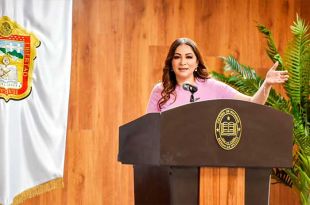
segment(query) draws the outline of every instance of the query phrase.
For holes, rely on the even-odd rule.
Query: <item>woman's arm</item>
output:
[[[156,84],[153,88],[150,95],[149,101],[147,107],[146,113],[154,113],[159,112],[161,111],[159,107],[158,106],[158,102],[161,97],[162,86],[160,82],[159,84]]]
[[[289,78],[288,73],[287,71],[276,71],[277,65],[278,67],[278,62],[276,62],[269,70],[266,75],[265,81],[264,82],[259,89],[255,94],[255,95],[251,97],[243,94],[239,93],[236,94],[235,99],[241,100],[248,101],[260,104],[265,104],[269,95],[272,85],[276,84],[280,84],[285,83],[288,79]]]

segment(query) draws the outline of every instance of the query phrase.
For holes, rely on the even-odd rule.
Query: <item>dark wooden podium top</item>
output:
[[[222,167],[292,167],[292,148],[293,144],[292,139],[293,128],[292,117],[289,115],[266,106],[237,100],[209,100],[211,101],[198,102],[182,106],[160,113],[150,113],[120,127],[120,136],[118,160],[125,164],[138,164],[167,166]],[[242,129],[239,143],[233,150],[225,150],[219,146],[215,136],[215,122],[221,110],[229,108],[237,112],[241,121]]]

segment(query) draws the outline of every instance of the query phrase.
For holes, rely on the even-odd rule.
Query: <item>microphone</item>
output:
[[[189,91],[193,94],[196,92],[197,92],[198,88],[197,86],[189,84],[190,83],[184,83],[182,86],[184,90]]]
[[[195,101],[194,98],[194,93],[198,91],[198,87],[194,85],[192,85],[188,83],[184,83],[182,86],[183,89],[187,91],[191,92],[190,102],[194,102]]]

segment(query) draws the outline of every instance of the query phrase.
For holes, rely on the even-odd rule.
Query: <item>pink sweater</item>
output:
[[[200,101],[219,99],[233,99],[238,91],[227,85],[226,84],[211,78],[206,80],[196,80],[194,85],[198,86],[198,91],[194,94],[195,102]],[[177,85],[175,89],[176,97],[175,102],[172,94],[169,100],[163,105],[161,109],[158,106],[158,102],[161,97],[161,92],[163,89],[162,83],[157,83],[154,87],[151,94],[147,108],[147,113],[161,112],[183,105],[190,103],[190,99],[191,93],[188,91],[184,90],[181,86]]]

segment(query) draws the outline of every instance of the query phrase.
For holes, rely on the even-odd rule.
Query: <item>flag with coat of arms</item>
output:
[[[70,82],[72,27],[72,0],[0,0],[0,7],[0,204],[18,204],[29,198],[58,187],[63,187],[63,178],[67,121]]]

